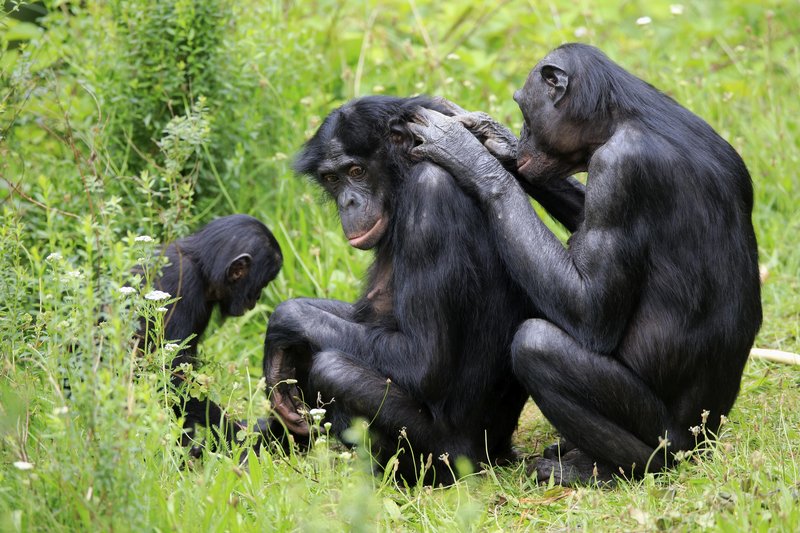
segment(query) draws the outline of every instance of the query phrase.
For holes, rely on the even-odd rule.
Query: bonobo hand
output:
[[[486,147],[488,151],[500,161],[506,169],[513,172],[517,167],[517,147],[518,139],[511,131],[484,112],[470,112],[441,96],[433,97],[434,102],[445,109],[445,115],[453,117],[460,122]]]
[[[411,150],[411,156],[429,160],[448,170],[465,189],[477,193],[479,197],[502,194],[508,182],[513,180],[500,163],[456,117],[451,118],[427,108],[419,108],[412,122],[408,124],[409,129],[417,140],[422,142]]]
[[[506,169],[515,170],[517,166],[517,147],[518,139],[511,131],[484,112],[472,112],[457,115],[453,117],[463,124],[474,136],[480,140],[490,153],[498,159]]]
[[[269,371],[267,377],[267,384],[272,387],[270,395],[274,413],[281,419],[289,431],[295,434],[305,436],[310,433],[306,419],[298,412],[302,405],[301,394],[294,378],[294,368],[286,368],[285,350],[277,350],[271,356],[269,363]]]

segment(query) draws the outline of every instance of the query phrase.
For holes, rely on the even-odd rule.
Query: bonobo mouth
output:
[[[377,242],[383,234],[387,225],[386,217],[381,216],[370,229],[358,235],[352,237],[348,236],[348,241],[350,245],[356,248],[364,250],[372,248]]]
[[[517,172],[525,176],[530,169],[531,164],[533,160],[532,156],[524,156],[518,160],[517,165]]]

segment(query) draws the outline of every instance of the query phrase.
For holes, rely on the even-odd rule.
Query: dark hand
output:
[[[289,431],[295,434],[306,436],[309,432],[308,424],[305,419],[299,412],[302,406],[300,390],[295,384],[293,367],[289,367],[283,350],[276,350],[270,358],[267,376],[267,384],[273,388],[268,392],[273,408],[274,413],[283,421]]]
[[[477,193],[480,198],[486,195],[502,194],[508,183],[514,181],[499,162],[461,122],[456,116],[452,118],[427,108],[419,108],[412,122],[408,124],[409,130],[421,144],[411,149],[411,155],[423,159],[429,160],[443,167],[455,177],[460,185]]]
[[[507,128],[495,120],[489,115],[483,112],[473,112],[456,115],[455,118],[460,122],[477,138],[481,141],[488,151],[500,161],[506,169],[516,170],[517,148],[518,140],[514,134]]]

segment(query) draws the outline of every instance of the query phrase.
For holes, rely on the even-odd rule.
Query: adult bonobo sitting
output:
[[[503,267],[487,222],[476,201],[464,193],[444,170],[428,162],[414,162],[407,153],[414,143],[405,125],[420,104],[447,112],[442,102],[423,98],[367,97],[349,102],[331,114],[299,154],[295,167],[300,173],[310,175],[336,203],[344,232],[351,246],[376,252],[363,295],[355,304],[332,300],[298,299],[282,303],[271,316],[265,342],[264,368],[276,411],[294,434],[307,434],[309,428],[298,412],[303,399],[313,407],[319,399],[325,402],[332,433],[339,436],[355,416],[371,420],[372,451],[382,466],[401,448],[396,473],[411,483],[422,473],[424,482],[445,483],[452,481],[452,469],[437,457],[465,457],[473,462],[505,460],[511,456],[511,437],[527,395],[511,371],[510,346],[516,326],[532,313],[531,304]],[[570,223],[580,209],[584,192],[576,188],[557,188],[546,195]],[[421,467],[433,458],[431,469]]]
[[[484,114],[467,114],[458,121],[422,108],[410,127],[421,143],[413,152],[443,166],[484,206],[506,267],[546,318],[527,320],[515,335],[512,351],[514,370],[542,411],[567,441],[558,460],[551,447],[535,465],[540,480],[554,472],[556,481],[565,484],[589,480],[594,472],[603,480],[620,471],[629,476],[670,466],[676,451],[693,448],[696,439],[688,429],[704,420],[707,428],[715,432],[737,396],[743,367],[762,319],[756,241],[751,221],[753,198],[750,176],[740,156],[708,124],[589,45],[569,44],[556,49],[535,66],[522,89],[514,93],[525,120],[517,150],[514,137]],[[540,185],[588,169],[584,217],[565,248],[537,217],[517,181],[461,124],[465,124],[498,156],[516,153],[519,180]]]

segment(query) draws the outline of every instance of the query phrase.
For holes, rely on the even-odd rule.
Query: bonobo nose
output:
[[[339,198],[338,203],[340,210],[345,210],[358,207],[360,204],[359,196],[351,192],[346,191],[341,194]]]

